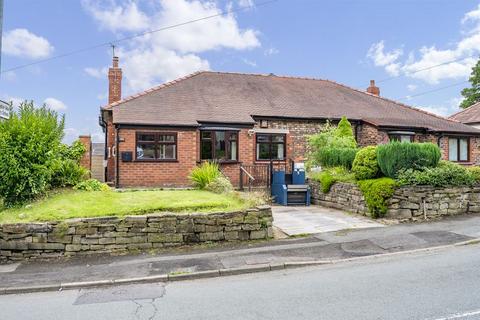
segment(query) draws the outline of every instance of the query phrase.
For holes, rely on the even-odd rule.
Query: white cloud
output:
[[[34,59],[45,58],[51,55],[54,49],[47,39],[43,37],[35,35],[26,29],[21,28],[15,29],[6,32],[3,37],[3,53],[14,56]]]
[[[67,106],[61,101],[57,99],[51,97],[44,99],[44,104],[45,104],[51,109],[57,111],[63,111],[67,109]]]
[[[388,74],[393,75],[403,74],[408,77],[420,80],[430,84],[438,84],[441,80],[467,78],[476,62],[478,54],[480,54],[480,4],[476,9],[466,13],[461,21],[463,25],[470,23],[468,30],[462,34],[462,38],[448,48],[441,49],[436,46],[424,46],[419,49],[417,53],[412,52],[406,61],[402,62],[399,61],[401,55],[399,49],[394,50],[389,52],[385,52],[384,45],[384,41],[373,44],[367,54],[376,66],[383,67]]]
[[[264,51],[264,55],[267,56],[275,55],[279,53],[279,50],[273,47],[271,47],[269,48]]]
[[[238,2],[238,6],[241,8],[251,8],[255,6],[253,5],[255,5],[253,0],[239,0]]]
[[[114,1],[104,1],[102,6],[102,1],[82,0],[82,5],[94,18],[98,22],[102,28],[114,31],[138,31],[146,29],[150,22],[148,16],[140,10],[135,2],[131,1],[126,1],[123,6],[121,5],[116,5]]]
[[[408,92],[409,91],[415,91],[418,87],[419,86],[412,84],[411,84],[407,85]]]
[[[370,48],[367,53],[367,57],[373,61],[375,66],[384,67],[387,72],[392,75],[398,75],[400,67],[400,63],[396,63],[403,53],[403,49],[395,49],[389,52],[385,52],[385,47],[383,39],[382,41],[373,44]]]
[[[255,61],[244,58],[241,60],[246,64],[252,67],[256,67],[257,65],[257,63]]]
[[[233,14],[226,14],[214,18],[185,25],[171,29],[149,34],[129,41],[117,50],[128,88],[133,91],[142,90],[159,82],[166,81],[200,70],[210,70],[210,63],[199,55],[205,52],[224,49],[243,50],[252,49],[261,46],[257,36],[258,32],[252,29],[241,29],[238,24],[236,18]],[[149,11],[141,12],[149,19],[149,30],[156,30],[164,27],[219,14],[222,12],[215,1],[183,0],[158,0],[159,7],[150,7]],[[124,12],[125,8],[131,6],[131,1],[110,0],[102,7],[105,13],[114,12],[120,7]],[[111,29],[113,31],[123,31],[120,27]],[[137,5],[136,10],[142,10]]]
[[[84,70],[86,74],[87,74],[92,77],[102,79],[106,79],[108,73],[108,69],[107,67],[101,68],[86,67]]]
[[[14,108],[18,108],[19,107],[21,103],[25,101],[25,99],[19,97],[15,97],[9,96],[4,95],[1,99],[8,103],[12,103],[12,105]]]
[[[463,99],[462,97],[456,97],[447,101],[444,104],[432,106],[426,106],[418,107],[426,111],[442,116],[448,116],[454,113],[459,111],[459,107],[460,103]]]

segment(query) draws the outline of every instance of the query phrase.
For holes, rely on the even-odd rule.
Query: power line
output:
[[[198,22],[211,19],[217,17],[223,16],[229,14],[267,5],[281,0],[270,0],[259,3],[231,10],[226,10],[216,14],[180,23],[140,33],[106,42],[101,43],[87,47],[75,50],[54,56],[44,59],[39,60],[0,71],[0,73],[4,73],[21,69],[34,65],[62,58],[73,55],[92,50],[102,47],[106,46],[110,46],[114,44],[129,40],[147,35],[179,27]]]
[[[461,82],[451,84],[446,86],[441,87],[426,91],[412,95],[408,95],[397,99],[395,100],[399,101],[412,98],[415,97],[421,96],[446,89],[464,84],[469,82],[470,81],[466,80]]]
[[[381,83],[389,81],[398,78],[415,74],[420,72],[429,70],[442,66],[450,64],[456,62],[465,60],[471,58],[473,58],[473,56],[468,56],[466,57],[465,57],[449,61],[435,65],[420,69],[410,72],[404,74],[396,75],[398,76],[393,76],[376,81],[376,83]]]

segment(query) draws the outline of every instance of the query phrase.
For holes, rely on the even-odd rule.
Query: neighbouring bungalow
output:
[[[255,166],[264,166],[272,161],[276,163],[301,162],[305,160],[307,149],[307,137],[320,131],[327,120],[335,122],[345,115],[352,124],[357,142],[361,146],[382,144],[393,140],[423,142],[429,141],[440,145],[443,158],[465,164],[480,164],[480,130],[379,96],[380,91],[373,81],[365,92],[331,81],[296,77],[217,72],[198,72],[122,99],[121,93],[122,71],[117,57],[113,57],[113,65],[108,71],[109,87],[109,104],[101,108],[100,122],[105,132],[105,180],[119,187],[155,186],[176,187],[189,186],[188,172],[204,160],[215,160],[219,162],[222,170],[236,186],[240,183],[240,167],[249,168],[249,174],[255,176]]]
[[[480,130],[480,102],[477,102],[471,106],[454,114],[449,117],[449,119],[463,123],[476,128]]]

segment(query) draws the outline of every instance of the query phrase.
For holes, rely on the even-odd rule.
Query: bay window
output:
[[[459,162],[468,162],[469,160],[469,138],[451,137],[448,140],[449,159],[450,161]]]
[[[136,159],[138,160],[163,161],[176,160],[177,156],[177,137],[176,133],[168,133],[146,132],[144,133],[137,133],[136,138]]]
[[[222,131],[216,130],[214,131],[201,131],[201,147],[200,145],[201,152],[200,156],[201,160],[208,160],[229,161],[234,162],[238,161],[238,131]]]
[[[285,134],[256,134],[256,160],[284,160],[286,156],[286,138]]]

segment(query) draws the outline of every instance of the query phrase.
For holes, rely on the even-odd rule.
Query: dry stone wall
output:
[[[84,254],[109,253],[133,250],[145,250],[205,242],[249,240],[267,239],[272,237],[272,214],[270,206],[262,206],[240,212],[206,214],[202,213],[186,214],[155,214],[140,216],[85,218],[68,220],[61,222],[4,224],[0,226],[0,262],[4,262],[37,258],[51,258]]]
[[[404,186],[396,189],[393,195],[388,201],[388,209],[385,217],[390,219],[405,220],[419,220],[439,217],[444,216],[474,213],[480,213],[480,186],[468,187],[449,187],[439,188],[428,186]],[[320,183],[316,181],[310,181],[310,185],[312,189],[312,203],[335,208],[361,214],[368,215],[368,209],[366,205],[365,200],[358,186],[352,183],[344,183],[338,182],[333,185],[329,193],[325,194],[321,191]]]

